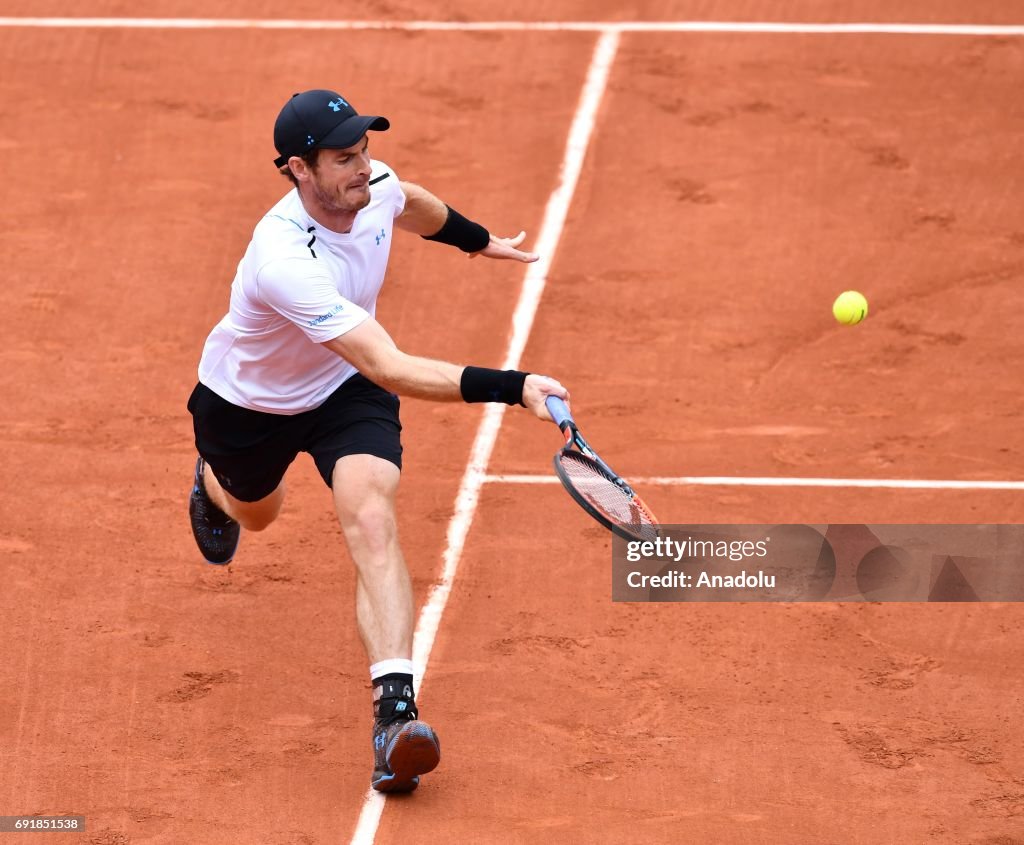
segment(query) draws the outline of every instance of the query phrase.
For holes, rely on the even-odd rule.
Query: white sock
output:
[[[385,675],[392,674],[401,674],[414,675],[413,663],[411,659],[399,658],[389,658],[370,665],[371,682]]]

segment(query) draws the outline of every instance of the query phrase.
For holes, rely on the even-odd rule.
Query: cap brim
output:
[[[353,146],[370,130],[383,131],[390,127],[389,121],[385,117],[364,115],[354,115],[334,128],[328,135],[317,143],[316,147],[332,149],[341,149]]]

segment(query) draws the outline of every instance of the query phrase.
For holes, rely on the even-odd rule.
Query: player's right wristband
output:
[[[447,205],[447,218],[441,229],[433,235],[421,236],[425,239],[439,242],[454,246],[467,253],[473,253],[484,249],[490,242],[490,235],[487,229],[479,224],[469,220]]]
[[[463,369],[460,384],[461,393],[465,403],[500,402],[510,405],[523,405],[523,389],[528,373],[514,370],[499,370],[468,366]]]

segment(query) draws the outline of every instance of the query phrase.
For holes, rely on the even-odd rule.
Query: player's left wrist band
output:
[[[523,405],[523,389],[528,373],[514,370],[499,370],[468,366],[463,369],[460,384],[461,393],[465,403],[500,402],[510,405]]]
[[[421,237],[427,240],[435,241],[454,246],[467,253],[473,253],[484,249],[490,242],[490,235],[487,229],[479,224],[469,220],[447,205],[447,218],[441,229],[435,234]]]

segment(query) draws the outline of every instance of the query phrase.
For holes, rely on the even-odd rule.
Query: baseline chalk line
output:
[[[885,23],[855,22],[849,23],[690,21],[642,21],[620,22],[582,21],[457,21],[315,20],[259,18],[31,17],[0,16],[0,27],[47,28],[123,28],[192,30],[215,29],[314,30],[384,30],[438,32],[577,32],[603,33],[741,33],[762,34],[853,34],[1003,37],[1024,35],[1024,25]]]

